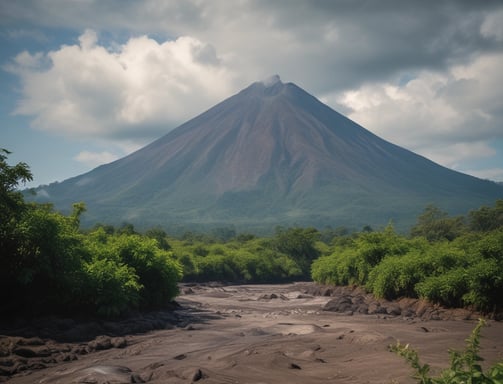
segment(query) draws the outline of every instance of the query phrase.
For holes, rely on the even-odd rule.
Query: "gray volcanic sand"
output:
[[[8,380],[12,384],[39,383],[133,383],[137,382],[160,383],[358,383],[415,383],[410,377],[412,371],[400,357],[388,351],[387,347],[399,340],[418,350],[423,362],[431,364],[434,373],[449,365],[448,348],[463,349],[466,339],[476,324],[476,320],[437,320],[423,321],[419,319],[364,314],[346,315],[321,310],[332,297],[305,295],[298,284],[281,285],[193,286],[177,299],[182,308],[176,311],[187,321],[169,329],[127,336],[127,346],[99,351],[79,356],[77,360],[60,363],[48,368],[19,374]],[[503,359],[503,322],[488,321],[488,326],[482,329],[481,355],[485,358],[484,367]]]

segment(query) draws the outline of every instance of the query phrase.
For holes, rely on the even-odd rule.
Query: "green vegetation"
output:
[[[215,228],[207,234],[188,232],[177,238],[171,237],[160,227],[151,228],[143,234],[137,232],[132,224],[126,223],[117,228],[99,223],[85,232],[79,226],[86,209],[83,203],[74,203],[72,212],[66,216],[55,211],[50,204],[26,203],[16,187],[33,178],[25,163],[10,166],[7,162],[8,151],[0,149],[0,313],[8,315],[71,314],[94,314],[106,317],[122,315],[131,310],[161,308],[178,294],[177,284],[181,281],[220,281],[240,283],[282,282],[312,279],[322,284],[362,286],[377,296],[392,299],[404,296],[424,298],[447,306],[469,306],[486,312],[501,311],[503,306],[503,200],[498,200],[494,207],[483,207],[463,217],[452,218],[434,206],[427,206],[408,236],[397,234],[391,224],[377,232],[367,225],[358,233],[351,233],[344,227],[326,228],[322,231],[312,228],[277,228],[273,236],[261,237],[245,233],[237,234],[233,228]]]
[[[0,268],[0,311],[3,316],[23,314],[29,316],[43,314],[96,314],[109,317],[123,314],[133,309],[147,309],[161,307],[174,298],[178,292],[177,283],[181,277],[181,268],[171,253],[162,248],[155,239],[126,232],[106,232],[102,227],[87,233],[79,231],[80,217],[85,210],[84,203],[74,204],[73,211],[68,217],[55,212],[50,205],[25,203],[21,194],[15,188],[19,183],[31,180],[32,176],[26,164],[21,163],[11,167],[7,162],[8,151],[1,149],[0,154]]]
[[[189,234],[185,236],[180,240],[170,239],[170,244],[175,257],[183,266],[184,281],[209,281],[214,280],[245,283],[276,282],[282,282],[309,278],[309,269],[311,260],[319,254],[317,243],[318,232],[312,228],[292,228],[288,229],[278,228],[275,235],[270,238],[258,238],[253,235],[241,234],[225,242],[219,241],[212,237]]]
[[[503,308],[503,237],[503,200],[499,200],[494,207],[486,207],[470,212],[468,220],[462,217],[450,218],[435,207],[429,206],[419,218],[416,225],[412,228],[410,237],[396,234],[391,225],[379,232],[360,233],[352,236],[348,241],[335,243],[333,252],[314,261],[311,268],[313,279],[319,283],[338,285],[361,285],[378,297],[392,299],[406,296],[424,298],[430,301],[453,307],[465,306],[486,312],[499,311]],[[494,225],[494,221],[499,221],[499,225]]]
[[[503,362],[496,363],[484,372],[479,362],[484,359],[479,355],[480,345],[480,335],[482,327],[485,325],[485,321],[481,319],[466,341],[466,349],[462,352],[450,350],[450,367],[442,371],[438,377],[430,377],[430,366],[427,364],[421,364],[419,358],[418,353],[407,345],[403,345],[399,342],[395,345],[390,345],[390,351],[394,352],[405,359],[414,370],[413,378],[420,384],[454,384],[458,383],[487,384],[496,384],[503,383]]]

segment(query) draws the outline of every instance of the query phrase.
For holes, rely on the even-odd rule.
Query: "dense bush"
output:
[[[311,268],[313,280],[325,284],[345,285],[352,284],[361,285],[378,297],[393,299],[405,296],[410,297],[419,297],[451,307],[467,306],[487,312],[503,310],[503,299],[501,293],[503,289],[503,227],[489,232],[465,233],[450,241],[444,239],[430,242],[425,237],[409,238],[395,234],[390,227],[380,232],[362,233],[350,242],[336,247],[331,255],[321,257],[314,261]]]
[[[342,246],[337,246],[332,254],[328,256],[324,256],[314,261],[311,267],[312,277],[314,280],[325,284],[346,285],[365,285],[371,272],[375,266],[379,265],[385,257],[395,255],[402,255],[409,249],[410,245],[405,239],[395,233],[392,226],[388,226],[381,232],[364,232],[352,241]]]
[[[366,287],[378,297],[383,297],[389,299],[394,299],[402,296],[417,297],[418,293],[415,286],[423,281],[428,277],[443,275],[452,269],[460,265],[467,265],[464,253],[456,249],[451,248],[449,244],[444,242],[426,246],[423,242],[410,242],[412,248],[404,255],[391,255],[383,259],[382,262],[375,266],[369,275]]]
[[[84,235],[79,228],[81,214],[85,211],[85,205],[81,203],[74,204],[72,212],[68,217],[54,211],[51,205],[29,204],[24,202],[22,194],[15,189],[18,183],[32,179],[26,164],[21,163],[14,166],[7,165],[7,151],[0,149],[0,312],[2,316],[53,314],[78,314],[112,316],[119,315],[132,309],[161,307],[174,298],[178,292],[177,283],[181,277],[181,269],[170,253],[165,250],[169,245],[158,241],[164,235],[158,231],[149,232],[150,237],[137,235],[132,226],[128,225],[118,231],[113,230],[108,232],[102,227]]]
[[[12,243],[16,245],[14,249],[2,253],[1,260],[2,280],[1,301],[5,311],[22,311],[28,313],[36,313],[45,311],[57,312],[65,308],[73,308],[76,303],[73,297],[80,292],[80,287],[86,276],[83,266],[83,260],[88,256],[82,241],[82,235],[75,229],[74,220],[70,217],[66,217],[54,212],[50,206],[29,204],[24,207],[23,212],[7,235]]]
[[[171,253],[159,248],[157,240],[135,234],[122,234],[108,235],[100,229],[87,235],[86,244],[93,257],[92,262],[102,266],[101,260],[109,261],[118,267],[127,266],[131,276],[127,279],[128,286],[125,292],[131,292],[130,287],[135,287],[136,291],[130,302],[131,306],[146,309],[159,307],[173,299],[178,293],[177,283],[181,278],[181,267],[173,258]],[[133,280],[137,285],[132,284]]]
[[[306,273],[299,265],[297,260],[277,250],[271,239],[257,239],[251,236],[246,239],[242,237],[223,243],[216,243],[208,244],[192,239],[189,243],[172,239],[174,257],[178,260],[183,269],[183,281],[214,281],[251,282],[255,283],[264,282],[279,282],[302,278]]]
[[[138,277],[132,268],[123,264],[119,264],[113,260],[104,258],[102,259],[97,258],[91,262],[85,264],[85,270],[87,277],[83,286],[83,292],[76,298],[89,313],[95,313],[107,317],[117,316],[133,308],[137,308],[139,300],[139,293],[142,287],[138,282]]]

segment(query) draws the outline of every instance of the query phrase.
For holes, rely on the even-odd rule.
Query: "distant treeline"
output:
[[[23,163],[11,166],[7,163],[8,150],[0,150],[0,313],[1,317],[21,315],[34,316],[44,314],[118,316],[132,311],[161,308],[177,296],[179,281],[219,281],[239,283],[278,282],[313,279],[324,284],[361,285],[379,297],[394,298],[402,296],[421,297],[450,306],[470,306],[485,311],[500,310],[503,306],[503,200],[498,200],[494,207],[485,207],[472,211],[465,217],[451,217],[434,206],[427,207],[408,236],[396,234],[392,225],[376,231],[369,227],[353,233],[344,228],[318,230],[314,228],[277,228],[272,236],[262,237],[220,228],[205,234],[188,232],[178,237],[169,236],[161,227],[138,233],[131,223],[117,227],[99,224],[84,232],[80,227],[80,219],[85,210],[85,203],[75,203],[71,215],[62,215],[46,204],[26,203],[17,188],[19,184],[31,180],[32,176],[27,165]]]

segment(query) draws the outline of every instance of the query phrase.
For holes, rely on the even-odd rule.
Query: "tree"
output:
[[[151,228],[145,232],[145,236],[156,240],[158,244],[159,248],[163,249],[164,250],[169,250],[172,248],[171,247],[167,240],[167,234],[163,229],[159,228]]]
[[[0,296],[8,295],[11,291],[11,284],[13,279],[12,268],[17,262],[16,255],[19,244],[18,238],[15,234],[15,230],[27,206],[26,205],[22,193],[17,191],[17,187],[22,183],[32,180],[32,175],[27,165],[21,162],[11,167],[7,161],[7,156],[12,153],[5,149],[0,149]]]
[[[5,149],[0,149],[0,241],[4,240],[8,237],[8,233],[13,223],[19,216],[24,209],[25,205],[22,193],[17,191],[17,187],[21,184],[32,180],[32,175],[27,164],[22,162],[11,167],[7,162],[7,156],[12,153]],[[2,252],[4,244],[0,243]]]
[[[315,246],[316,241],[320,238],[320,233],[314,228],[298,228],[300,227],[284,229],[278,226],[273,242],[273,247],[278,251],[285,254],[295,260],[305,275],[308,276],[310,272],[311,262],[320,256],[320,252]]]
[[[494,208],[484,206],[477,210],[470,211],[468,216],[469,224],[470,229],[474,231],[490,231],[498,228],[503,226],[503,200],[501,199],[496,201]]]
[[[418,216],[416,224],[411,229],[411,236],[416,237],[425,237],[428,241],[448,240],[450,241],[462,234],[465,228],[463,217],[449,217],[447,212],[445,212],[430,203],[425,209],[422,214]]]

